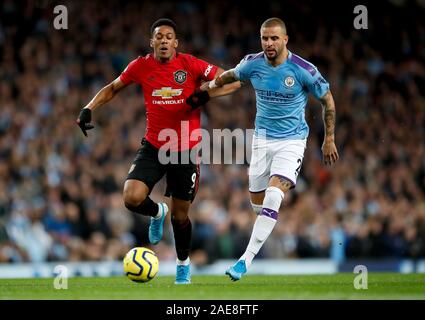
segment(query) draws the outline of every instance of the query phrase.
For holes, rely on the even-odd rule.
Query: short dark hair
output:
[[[176,23],[172,20],[167,18],[162,18],[160,19],[159,19],[153,23],[150,30],[151,34],[151,37],[153,34],[155,29],[160,26],[168,26],[172,27],[175,33],[177,34],[177,27]]]
[[[270,18],[263,22],[263,23],[261,26],[261,28],[265,28],[278,26],[281,27],[285,35],[286,33],[286,26],[283,20],[279,19],[280,18],[272,17],[274,18]]]

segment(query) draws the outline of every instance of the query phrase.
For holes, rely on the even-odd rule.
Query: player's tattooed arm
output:
[[[238,81],[237,77],[236,77],[234,69],[229,69],[231,70],[228,70],[219,75],[215,80],[215,85],[219,87],[220,87],[226,84],[231,83]]]
[[[241,87],[242,83],[235,78],[233,69],[226,71],[220,68],[217,72],[214,80],[205,83],[199,88],[204,91],[208,91],[210,98],[212,98],[227,95],[233,93]]]
[[[335,126],[336,116],[335,103],[332,95],[329,90],[320,100],[322,105],[322,113],[325,130],[324,141],[322,147],[323,156],[323,160],[325,164],[330,165],[336,162],[339,158],[338,152],[335,143]]]
[[[208,93],[211,99],[212,98],[222,96],[224,96],[232,93],[239,89],[241,86],[241,82],[239,81],[237,81],[232,83],[226,84],[224,86],[215,88],[208,90]]]
[[[335,116],[336,114],[335,109],[335,105],[334,100],[330,91],[328,91],[320,100],[322,104],[322,109],[323,119],[325,127],[325,138],[334,140],[335,122]]]
[[[201,86],[201,90],[207,90],[210,92],[214,89],[218,87],[223,87],[224,85],[236,82],[239,82],[239,88],[240,86],[240,82],[236,77],[233,69],[228,70],[223,72],[223,70],[219,69],[214,80],[205,83]]]
[[[212,98],[223,96],[231,94],[237,90],[241,87],[241,82],[236,79],[235,81],[231,81],[226,84],[218,86],[215,83],[216,80],[226,73],[222,68],[218,68],[214,80],[203,83],[197,90],[186,99],[186,102],[191,108],[193,110],[205,104]]]

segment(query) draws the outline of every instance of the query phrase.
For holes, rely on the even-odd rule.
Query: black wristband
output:
[[[186,101],[192,108],[193,109],[195,109],[207,103],[210,99],[209,93],[206,91],[196,90]]]

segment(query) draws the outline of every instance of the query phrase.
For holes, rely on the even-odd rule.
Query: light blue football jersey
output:
[[[255,122],[255,135],[266,133],[266,138],[281,139],[304,139],[308,137],[309,132],[309,128],[305,118],[305,109],[307,102],[309,92],[319,99],[329,90],[329,83],[323,78],[318,70],[314,65],[294,54],[289,52],[287,60],[283,63],[275,67],[269,64],[263,51],[261,53],[246,55],[235,68],[235,74],[238,79],[242,81],[250,81],[255,90],[257,111]]]

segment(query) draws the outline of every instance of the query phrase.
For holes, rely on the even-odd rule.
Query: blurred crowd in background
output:
[[[286,22],[289,36],[288,49],[313,63],[330,83],[337,110],[336,140],[341,160],[333,167],[326,167],[321,161],[323,127],[320,104],[311,98],[305,111],[311,132],[297,187],[286,195],[276,227],[260,253],[259,258],[331,258],[337,261],[352,258],[425,258],[425,28],[422,20],[425,15],[424,1],[388,1],[369,6],[368,30],[353,29],[353,8],[335,8],[310,1],[277,1],[258,7],[238,1],[194,1],[174,2],[132,1],[60,1],[68,8],[68,30],[53,29],[53,1],[4,1],[0,2],[0,262],[57,261],[93,261],[121,259],[132,246],[149,246],[147,235],[149,219],[127,211],[122,202],[122,187],[145,130],[145,110],[140,88],[131,86],[93,114],[95,126],[86,139],[74,122],[79,112],[99,89],[117,77],[132,59],[151,52],[149,28],[153,21],[165,15],[178,23],[179,51],[189,53],[227,69],[233,67],[247,54],[261,51],[259,27],[267,17],[278,16]],[[199,265],[210,263],[219,258],[237,258],[242,254],[248,242],[255,216],[249,202],[247,164],[209,165],[202,165],[200,187],[190,213],[193,225],[193,244],[192,261]],[[247,85],[233,95],[210,101],[202,116],[202,125],[206,130],[229,128],[252,129],[255,115],[255,97],[251,87]],[[164,240],[153,248],[162,260],[175,259],[171,224],[166,220]],[[163,199],[165,185],[162,181],[153,189],[152,198],[157,201]]]

